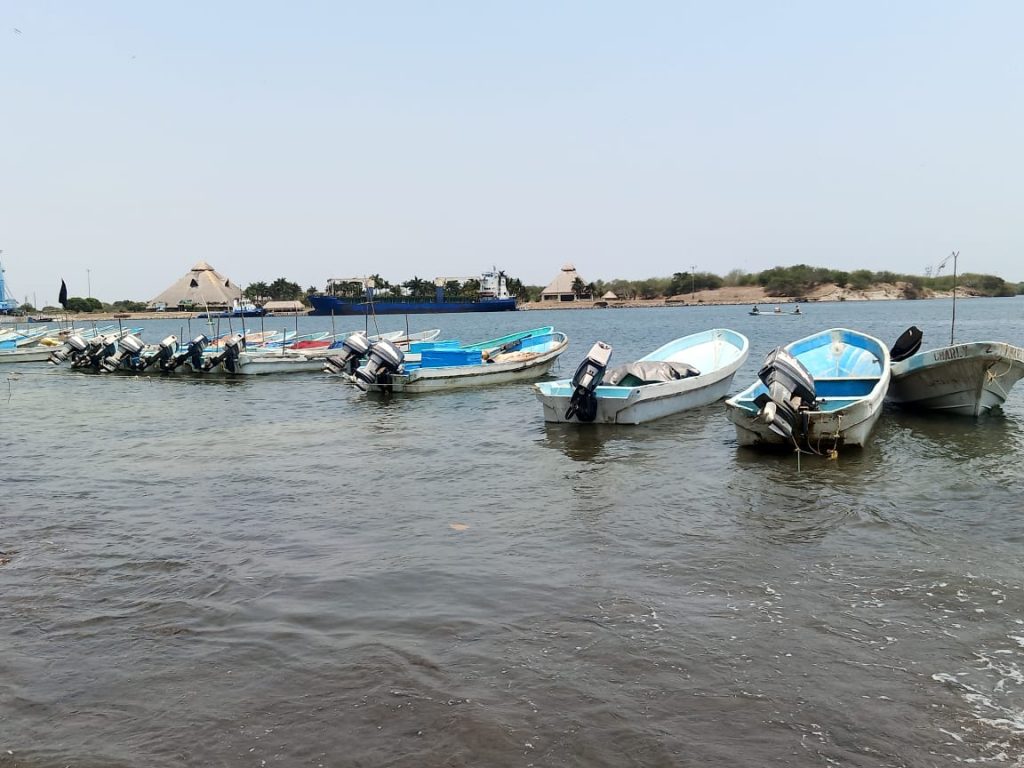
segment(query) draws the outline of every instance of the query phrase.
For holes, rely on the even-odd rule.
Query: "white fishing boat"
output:
[[[887,399],[904,407],[967,416],[980,416],[1003,404],[1007,398],[1011,389],[1024,375],[1024,349],[1004,342],[983,341],[957,344],[917,353],[892,363],[892,376]]]
[[[369,349],[367,363],[356,371],[354,381],[363,391],[418,393],[518,382],[531,381],[547,374],[568,345],[567,336],[559,331],[538,335],[528,335],[489,349],[448,348],[426,349],[420,353],[420,362],[405,365],[403,354],[387,341],[375,344]]]
[[[46,362],[55,349],[60,343],[54,345],[42,344],[42,343],[10,350],[0,350],[0,364],[12,364],[34,362]]]
[[[736,372],[746,360],[749,352],[749,340],[744,336],[729,329],[712,329],[676,339],[634,362],[613,368],[607,368],[612,349],[600,342],[593,347],[573,378],[533,384],[534,393],[543,406],[545,422],[639,424],[716,402],[727,395]]]
[[[892,375],[888,393],[888,400],[907,408],[936,411],[948,414],[978,417],[1002,406],[1014,384],[1024,376],[1024,348],[1004,342],[986,341],[955,344],[958,251],[954,251],[936,267],[936,274],[951,262],[953,269],[952,307],[949,346],[920,352],[922,333],[917,327],[908,328],[891,350]]]
[[[727,416],[734,423],[739,444],[743,446],[789,447],[823,454],[842,446],[864,446],[879,416],[890,381],[890,352],[878,339],[863,333],[846,329],[830,329],[794,342],[769,354],[754,384],[726,401]]]
[[[326,358],[338,349],[329,343],[327,347],[304,347],[298,350],[288,347],[246,349],[233,358],[229,356],[220,363],[219,370],[230,375],[259,375],[312,372],[322,372]],[[404,351],[414,342],[428,342],[437,338],[440,334],[440,328],[409,334],[403,331],[395,331],[366,338],[372,343],[384,340],[389,341]]]

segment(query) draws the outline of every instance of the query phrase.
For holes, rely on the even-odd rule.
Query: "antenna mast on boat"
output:
[[[935,272],[936,277],[951,259],[953,263],[952,311],[950,338],[950,345],[954,345],[956,300],[957,274],[957,263],[959,252],[954,250],[950,255],[943,260],[936,268]]]

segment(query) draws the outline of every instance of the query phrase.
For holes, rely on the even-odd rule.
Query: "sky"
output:
[[[618,2],[137,2],[0,0],[0,257],[14,295],[52,305],[63,277],[72,295],[148,300],[203,259],[240,285],[282,277],[321,288],[328,278],[378,273],[390,280],[476,275],[494,265],[528,284],[545,285],[570,261],[586,280],[637,279],[688,271],[756,270],[795,264],[919,273],[959,249],[960,269],[1024,281],[1024,45],[1024,3]]]

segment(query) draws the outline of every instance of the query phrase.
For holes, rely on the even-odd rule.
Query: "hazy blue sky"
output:
[[[475,274],[493,263],[529,283],[544,284],[569,260],[589,279],[643,278],[696,268],[719,272],[797,263],[921,272],[957,248],[962,268],[1024,281],[1024,44],[1024,2],[792,3],[459,3],[55,2],[0,0],[0,255],[15,293],[52,304],[62,276],[75,296],[91,292],[100,299],[150,298],[203,258],[240,284],[282,276],[320,286],[328,277],[380,273],[391,279]]]

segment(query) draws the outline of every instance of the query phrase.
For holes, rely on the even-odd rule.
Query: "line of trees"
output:
[[[304,291],[299,283],[290,281],[283,277],[279,277],[269,284],[261,281],[250,283],[243,291],[243,296],[250,301],[261,304],[267,301],[290,301],[297,300],[306,303],[306,296],[310,293],[315,293],[316,289],[311,287]]]
[[[777,297],[801,297],[821,286],[831,284],[854,291],[867,289],[874,285],[885,283],[899,286],[906,298],[918,298],[928,291],[949,292],[953,286],[953,275],[929,276],[912,275],[885,271],[858,270],[845,271],[800,264],[788,267],[778,267],[751,273],[735,269],[722,276],[709,272],[676,272],[672,276],[632,280],[594,281],[592,294],[596,297],[610,290],[622,299],[650,299],[663,298],[725,287],[758,286],[764,288],[767,295]],[[997,276],[977,273],[963,273],[957,277],[957,288],[982,296],[1011,296],[1024,293],[1024,283],[1010,283]]]

